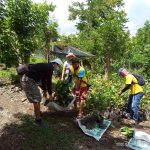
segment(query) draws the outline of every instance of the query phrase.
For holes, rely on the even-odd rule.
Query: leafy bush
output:
[[[109,81],[104,81],[102,77],[99,75],[94,75],[89,77],[90,81],[92,84],[91,88],[90,88],[86,103],[86,108],[94,110],[98,110],[101,111],[106,110],[106,109],[111,107],[115,108],[120,107],[126,103],[128,96],[130,92],[130,90],[129,89],[127,93],[127,91],[120,96],[118,95],[119,91],[123,88],[125,84],[123,79],[116,77],[113,76],[112,79],[108,80]],[[142,100],[141,104],[141,108],[145,108],[148,106],[146,105],[150,103],[150,87],[148,84],[144,87],[146,92],[146,93]]]
[[[15,68],[9,68],[6,70],[0,70],[0,84],[5,84],[14,83],[19,81],[18,76],[17,76]]]
[[[63,81],[58,80],[56,84],[55,82],[54,93],[56,103],[58,103],[60,105],[65,107],[68,106],[68,105],[71,101],[72,100],[71,91],[70,85],[67,81],[61,82]]]
[[[103,110],[113,105],[113,106],[117,106],[123,104],[123,100],[124,96],[120,97],[118,95],[120,87],[122,87],[121,82],[116,80],[115,83],[113,80],[105,81],[103,80],[101,76],[97,75],[94,75],[90,80],[90,81],[92,84],[91,88],[90,89],[86,104],[86,107],[89,109],[94,109],[102,111]]]
[[[142,108],[146,109],[150,107],[150,86],[149,82],[150,84],[150,79],[148,79],[147,78],[146,83],[144,86],[145,95],[143,97],[141,103]]]

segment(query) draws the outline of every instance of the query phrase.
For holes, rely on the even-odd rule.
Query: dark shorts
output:
[[[30,78],[25,75],[23,75],[20,80],[22,87],[26,95],[26,96],[30,103],[35,103],[39,102],[37,103],[41,102],[42,97],[40,91],[40,89],[39,89],[37,84],[34,80]]]

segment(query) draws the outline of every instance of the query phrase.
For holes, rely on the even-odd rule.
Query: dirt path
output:
[[[3,128],[7,125],[18,122],[20,118],[19,114],[20,115],[32,115],[33,117],[33,109],[31,103],[30,105],[26,99],[25,101],[25,97],[23,93],[20,89],[20,87],[17,87],[13,85],[8,86],[0,87],[0,139],[3,134]],[[92,138],[85,135],[81,132],[80,133],[84,138],[84,142],[80,143],[81,142],[76,142],[73,148],[73,149],[90,150],[128,150],[127,146],[126,148],[127,141],[126,137],[125,137],[119,132],[119,128],[126,125],[129,126],[129,124],[123,123],[112,123],[112,124],[103,136],[101,140],[99,142]],[[77,125],[74,121],[76,114],[75,112],[63,113],[56,112],[58,113],[46,111],[46,107],[42,106],[43,116],[45,118],[51,123],[58,123],[60,122],[72,127],[75,130],[80,130]],[[150,121],[145,121],[147,122],[141,122],[136,128],[144,131],[150,134]],[[4,139],[2,144],[0,140],[0,145],[3,144],[3,149],[6,149],[7,137],[4,142]],[[12,149],[14,149],[13,147],[12,145]]]
[[[21,99],[23,99],[23,95],[22,92],[17,89],[16,91],[11,89],[13,87],[0,87],[0,121],[1,119],[0,124],[0,129],[2,129],[6,124],[10,124],[18,120],[17,119],[16,117],[15,119],[15,115],[21,113],[28,114],[26,113],[31,113],[31,111],[28,111],[31,109],[30,105],[26,102],[21,102]]]

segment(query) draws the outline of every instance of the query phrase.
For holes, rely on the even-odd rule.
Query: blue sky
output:
[[[126,14],[127,12],[127,17],[129,20],[128,24],[127,22],[127,27],[129,28],[131,35],[135,35],[136,32],[138,28],[143,27],[144,23],[146,20],[150,20],[150,0],[124,0],[125,3],[125,7],[124,7]],[[66,35],[77,32],[76,31],[75,24],[77,22],[73,21],[67,21],[69,13],[68,10],[68,6],[72,4],[70,3],[73,1],[86,1],[84,0],[47,0],[47,2],[51,2],[56,5],[56,9],[54,13],[52,15],[58,23],[59,24],[59,28],[58,30],[60,34],[64,34]],[[32,0],[35,2],[42,2],[45,0]]]

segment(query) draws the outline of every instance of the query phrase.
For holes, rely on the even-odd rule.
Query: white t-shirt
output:
[[[63,66],[64,68],[64,73],[65,79],[68,79],[69,73],[69,69],[72,65],[72,63],[67,61],[65,61]]]

